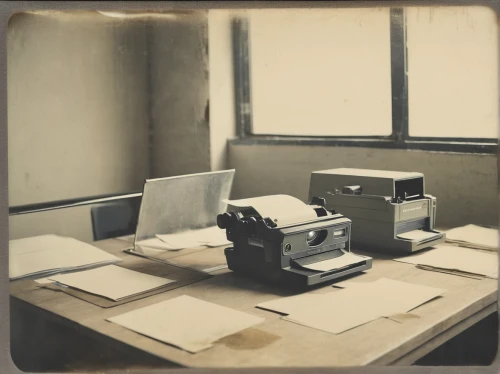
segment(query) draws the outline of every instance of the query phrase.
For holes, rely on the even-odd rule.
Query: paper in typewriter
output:
[[[274,300],[256,305],[258,308],[276,311],[287,315],[282,319],[331,333],[338,334],[382,317],[404,314],[429,301],[444,294],[446,290],[408,283],[385,278],[372,282],[345,282],[345,289],[325,294],[306,294]]]
[[[116,266],[110,265],[94,269],[66,274],[62,274],[48,277],[49,280],[57,282],[63,285],[79,289],[83,291],[97,295],[103,296],[109,299],[116,301],[132,296],[159,288],[175,281],[168,279],[146,274]]]
[[[342,251],[344,254],[338,257],[322,261],[319,261],[315,263],[307,264],[300,265],[301,267],[312,270],[319,271],[324,271],[337,270],[366,261],[367,258],[363,256],[353,254],[352,252]]]
[[[418,252],[410,256],[394,259],[394,261],[426,266],[430,269],[434,268],[480,275],[496,279],[498,278],[498,257],[497,253],[491,253],[484,251],[479,251],[475,249],[450,245],[440,245],[422,252]]]
[[[456,228],[446,231],[446,242],[457,243],[462,246],[486,250],[497,251],[499,244],[498,230],[493,228],[488,228],[470,224],[465,226]]]
[[[279,226],[303,222],[317,219],[317,215],[313,208],[298,199],[288,195],[271,195],[266,196],[237,200],[223,200],[223,202],[231,206],[241,208],[253,208],[259,213],[262,218],[270,218]]]
[[[23,239],[11,240],[9,243],[9,278],[12,280],[30,276],[37,276],[41,277],[66,271],[82,269],[113,263],[120,262],[120,259],[102,250],[91,245],[72,238],[56,236],[57,235],[42,235]]]
[[[210,348],[215,341],[261,323],[265,319],[242,312],[198,299],[185,295],[155,304],[107,319],[109,321],[141,334],[188,351],[194,353]]]

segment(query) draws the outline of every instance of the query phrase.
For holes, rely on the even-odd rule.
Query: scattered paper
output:
[[[109,321],[141,334],[185,350],[192,353],[198,352],[212,347],[214,342],[222,338],[261,323],[265,319],[184,295],[175,298],[139,309],[114,317],[106,319]]]
[[[395,261],[448,270],[485,276],[491,278],[498,279],[498,257],[496,253],[490,253],[468,248],[448,245],[439,245],[431,249],[423,252],[417,252],[413,255],[401,258],[394,258]]]
[[[319,294],[305,293],[299,295],[284,297],[261,303],[255,306],[258,308],[276,312],[282,314],[288,315],[292,313],[304,305],[308,305],[312,306],[321,305],[322,299],[324,298],[324,294]]]
[[[474,279],[479,280],[484,278],[484,276],[483,275],[473,274],[461,271],[444,269],[439,268],[430,266],[420,265],[416,265],[416,269],[417,268],[424,270],[432,271],[437,272],[448,274],[465,277]]]
[[[66,271],[76,270],[108,264],[120,262],[120,259],[106,252],[91,245],[72,238],[64,237],[53,235],[44,235],[14,240],[9,241],[9,279],[14,280],[31,276],[38,276],[42,277]]]
[[[222,247],[218,247],[214,248],[207,248],[186,254],[169,258],[168,262],[172,264],[197,270],[209,273],[226,268],[227,268],[227,261],[224,253],[225,249]]]
[[[470,224],[465,226],[452,229],[446,232],[446,242],[457,243],[463,246],[487,250],[496,251],[498,250],[499,243],[498,230],[493,228],[487,228]]]
[[[44,285],[45,284],[50,284],[55,282],[53,281],[48,278],[40,278],[42,279],[38,279],[34,280],[36,283]]]
[[[177,251],[184,248],[173,247],[164,242],[158,238],[154,237],[156,238],[152,238],[143,240],[136,242],[136,246],[142,249],[146,249],[153,250],[152,252],[155,252],[162,253],[166,250],[171,251]]]
[[[259,213],[262,218],[270,218],[279,226],[308,221],[317,219],[317,215],[314,209],[300,200],[288,195],[269,195],[271,196],[266,196],[237,200],[223,200],[223,202],[231,206],[241,208],[253,208]]]
[[[174,250],[177,249],[191,248],[201,246],[215,247],[231,244],[227,239],[225,230],[223,230],[216,226],[206,228],[194,230],[189,230],[173,234],[161,235],[155,235],[158,238],[170,248]]]
[[[383,278],[373,282],[362,283],[354,282],[343,282],[344,289],[324,294],[314,294],[308,293],[258,304],[258,308],[271,310],[288,315],[282,319],[331,333],[338,334],[364,324],[381,317],[390,317],[405,313],[443,294],[446,290],[425,286],[417,285],[389,279]]]
[[[410,313],[400,313],[386,317],[389,319],[396,322],[401,323],[405,323],[405,322],[420,318],[420,316]]]
[[[433,238],[438,236],[440,234],[439,233],[420,230],[413,230],[408,232],[402,233],[397,235],[398,238],[408,240],[414,241],[418,241],[418,242]]]
[[[117,237],[114,239],[125,241],[131,243],[133,243],[135,238],[135,234],[130,234],[132,235],[127,235],[119,237]]]
[[[350,252],[342,251],[344,254],[338,257],[314,263],[308,264],[298,264],[304,268],[317,271],[325,271],[342,269],[342,268],[359,263],[364,262],[368,259],[363,256],[356,255]]]
[[[103,296],[112,300],[117,301],[132,296],[159,288],[174,281],[172,280],[146,274],[116,266],[111,265],[95,269],[66,274],[63,274],[49,277],[49,279],[63,285],[75,288],[93,294]]]

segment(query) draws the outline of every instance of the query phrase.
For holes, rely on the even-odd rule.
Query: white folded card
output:
[[[192,353],[198,352],[212,347],[214,342],[222,338],[261,323],[265,319],[185,295],[171,299],[107,319],[109,321],[141,334],[185,350]]]
[[[159,288],[175,281],[134,271],[113,265],[109,265],[94,269],[66,274],[62,274],[48,277],[48,279],[63,285],[79,289],[83,291],[97,295],[103,296],[112,300],[117,301],[127,297],[133,296]]]
[[[262,218],[271,218],[278,226],[282,226],[317,219],[317,215],[313,208],[298,199],[288,195],[269,195],[271,196],[266,196],[237,200],[223,200],[223,202],[231,206],[241,208],[252,208],[259,213]]]
[[[38,275],[40,277],[66,271],[82,269],[107,264],[121,262],[119,258],[91,245],[72,238],[64,237],[53,235],[43,235],[34,237],[12,240],[9,243],[9,278],[13,280],[25,277]]]

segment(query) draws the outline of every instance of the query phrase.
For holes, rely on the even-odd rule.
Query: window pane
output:
[[[320,135],[338,136],[347,135],[389,135],[392,131],[391,110],[390,31],[389,9],[288,9],[274,10],[266,9],[249,11],[250,27],[250,60],[253,130],[255,134]]]
[[[411,136],[497,138],[498,126],[498,31],[496,14],[487,7],[434,7],[432,8],[410,8],[406,9],[407,23],[409,121],[409,132]]]

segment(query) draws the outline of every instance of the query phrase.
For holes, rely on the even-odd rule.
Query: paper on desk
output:
[[[419,269],[431,271],[458,276],[475,279],[477,280],[484,279],[484,275],[473,274],[466,272],[455,270],[444,269],[431,266],[421,265],[416,265],[416,268],[420,268]]]
[[[398,238],[407,240],[418,241],[423,241],[437,236],[438,234],[434,232],[429,232],[421,230],[413,230],[408,232],[402,233],[397,235]]]
[[[189,230],[173,234],[159,235],[161,234],[155,235],[168,246],[173,249],[178,249],[191,248],[201,246],[206,246],[215,247],[230,244],[230,243],[227,239],[225,230],[220,229],[216,226],[193,230]]]
[[[178,347],[192,353],[198,352],[212,347],[214,342],[224,337],[261,323],[264,319],[255,316],[184,295],[107,319],[109,321],[146,336]]]
[[[140,249],[145,249],[152,250],[152,252],[157,252],[162,253],[166,250],[172,251],[176,251],[181,249],[183,248],[174,247],[164,242],[158,238],[154,237],[156,238],[152,238],[143,240],[136,242],[136,246],[142,248]]]
[[[120,259],[89,244],[81,242],[75,239],[53,235],[43,235],[34,237],[12,240],[9,243],[9,278],[13,280],[25,277],[37,275],[41,277],[65,271],[83,269],[111,263],[118,263]]]
[[[49,277],[49,279],[63,285],[75,288],[93,294],[103,296],[109,299],[116,301],[159,288],[175,281],[168,279],[150,275],[112,265],[94,269],[72,273],[53,276]]]
[[[324,295],[320,294],[305,293],[299,295],[284,297],[266,302],[261,303],[255,306],[258,308],[277,312],[283,314],[289,315],[302,306],[307,305],[313,307],[320,304]]]
[[[445,290],[383,278],[373,282],[361,283],[355,282],[347,282],[343,285],[348,287],[339,291],[323,294],[305,294],[268,302],[257,305],[259,308],[271,310],[288,315],[282,319],[309,327],[332,333],[338,334],[381,317],[389,317],[405,313],[443,294]]]
[[[324,271],[335,270],[343,268],[353,264],[360,263],[366,261],[366,258],[363,256],[356,255],[350,252],[342,251],[344,254],[341,256],[334,258],[310,264],[300,265],[301,267],[317,271]]]
[[[266,196],[237,200],[223,200],[223,202],[231,206],[241,208],[253,208],[259,213],[262,218],[270,218],[279,226],[317,219],[317,215],[313,208],[300,200],[288,195],[269,195],[271,196]]]
[[[444,269],[480,275],[496,279],[498,278],[498,257],[496,253],[483,252],[468,248],[448,245],[438,245],[434,248],[423,252],[418,252],[410,256],[399,258],[395,258],[394,261],[426,266],[440,269]]]
[[[457,243],[463,246],[493,251],[497,251],[499,245],[498,230],[496,229],[483,227],[470,224],[465,226],[452,229],[446,232],[446,242]]]
[[[129,235],[128,235],[117,237],[114,239],[125,241],[131,243],[133,243],[135,239],[135,234],[131,234]]]

